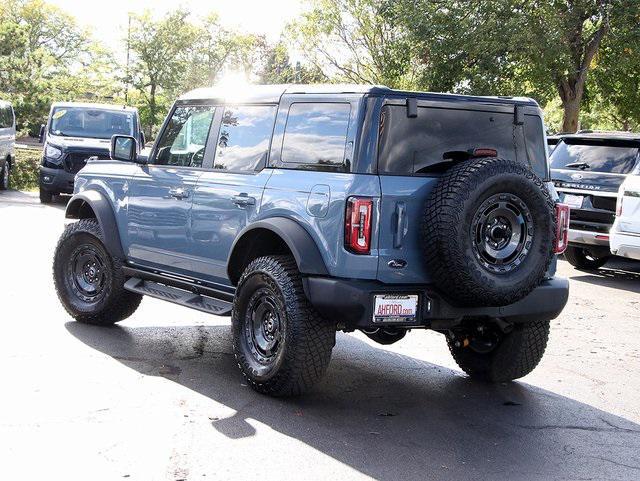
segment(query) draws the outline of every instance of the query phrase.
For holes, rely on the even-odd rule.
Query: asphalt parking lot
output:
[[[570,302],[561,317],[554,322],[547,352],[537,370],[520,381],[502,385],[490,385],[469,381],[453,363],[441,335],[418,330],[394,346],[376,346],[360,334],[339,334],[328,376],[309,395],[293,400],[273,399],[256,394],[245,385],[232,357],[228,319],[214,317],[147,298],[132,317],[112,329],[74,324],[58,303],[51,281],[51,257],[62,227],[64,203],[42,207],[34,194],[0,191],[0,318],[2,322],[0,361],[3,371],[0,404],[0,478],[10,480],[59,479],[71,480],[336,479],[410,480],[415,479],[588,479],[625,480],[640,479],[640,264],[617,262],[599,272],[579,272],[561,260],[559,274],[572,278]]]

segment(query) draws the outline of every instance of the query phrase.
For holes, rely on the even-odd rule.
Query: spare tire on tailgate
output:
[[[424,211],[421,233],[426,263],[435,285],[447,297],[460,304],[468,306],[503,306],[523,298],[541,283],[552,259],[555,228],[554,204],[543,182],[527,167],[514,161],[496,158],[477,158],[457,165],[445,172],[428,198]]]

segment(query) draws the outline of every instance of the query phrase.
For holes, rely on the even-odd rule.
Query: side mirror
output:
[[[39,135],[39,143],[43,143],[44,142],[45,132],[45,126],[43,123],[40,128]]]
[[[110,152],[110,158],[113,160],[118,160],[130,162],[137,162],[137,142],[135,138],[131,136],[121,135],[113,135],[111,139]]]
[[[144,149],[146,144],[146,140],[144,132],[140,131],[140,140],[141,150],[143,150]]]

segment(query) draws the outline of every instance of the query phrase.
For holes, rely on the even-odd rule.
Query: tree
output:
[[[326,78],[320,69],[316,67],[310,67],[304,66],[299,62],[292,66],[286,45],[283,40],[276,44],[269,47],[266,53],[266,59],[262,68],[258,73],[259,82],[265,84],[272,84],[295,83],[301,84],[318,83],[326,80]]]
[[[7,97],[14,103],[19,129],[35,134],[46,116],[51,102],[57,100],[66,100],[70,90],[76,98],[92,88],[92,84],[88,81],[98,54],[88,32],[77,25],[75,19],[58,8],[39,0],[5,0],[0,6],[0,94]],[[88,69],[82,68],[83,63]]]
[[[189,13],[184,10],[175,10],[158,19],[154,19],[150,12],[132,16],[129,44],[133,59],[128,81],[138,90],[144,102],[143,106],[145,113],[143,120],[149,136],[153,134],[152,128],[158,124],[159,104],[158,99],[172,97],[184,81],[184,71],[189,62],[193,46],[198,36],[198,29],[188,21]]]
[[[450,1],[440,2],[407,0],[403,2],[405,25],[421,45],[421,58],[427,61],[429,72],[444,72],[450,74],[444,76],[455,89],[469,90],[473,93],[501,93],[532,95],[545,102],[559,94],[563,108],[563,131],[575,131],[579,124],[579,115],[587,89],[587,80],[595,58],[610,30],[623,10],[637,11],[637,0],[543,0],[534,2],[521,0],[483,0],[474,2]],[[436,14],[425,19],[418,13],[429,9]]]
[[[415,49],[404,29],[397,25],[393,18],[393,3],[386,0],[312,0],[312,10],[302,15],[302,19],[292,25],[292,36],[295,46],[301,51],[314,68],[320,70],[326,78],[359,83],[383,84],[393,87],[409,87],[413,85],[418,65],[414,58]]]

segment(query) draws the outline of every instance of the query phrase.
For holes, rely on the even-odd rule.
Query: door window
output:
[[[286,164],[297,164],[302,168],[317,168],[342,166],[344,158],[350,112],[351,107],[349,103],[293,103],[289,110],[284,136],[282,152],[282,161]]]
[[[0,128],[9,128],[13,126],[13,115],[12,110],[10,106],[0,107]]]
[[[207,140],[215,110],[214,106],[178,106],[174,110],[168,123],[159,140],[154,164],[159,165],[196,167],[202,167]]]
[[[213,169],[225,170],[237,172],[249,172],[259,170],[265,166],[276,114],[276,106],[263,105],[259,106],[227,106],[223,114]]]

